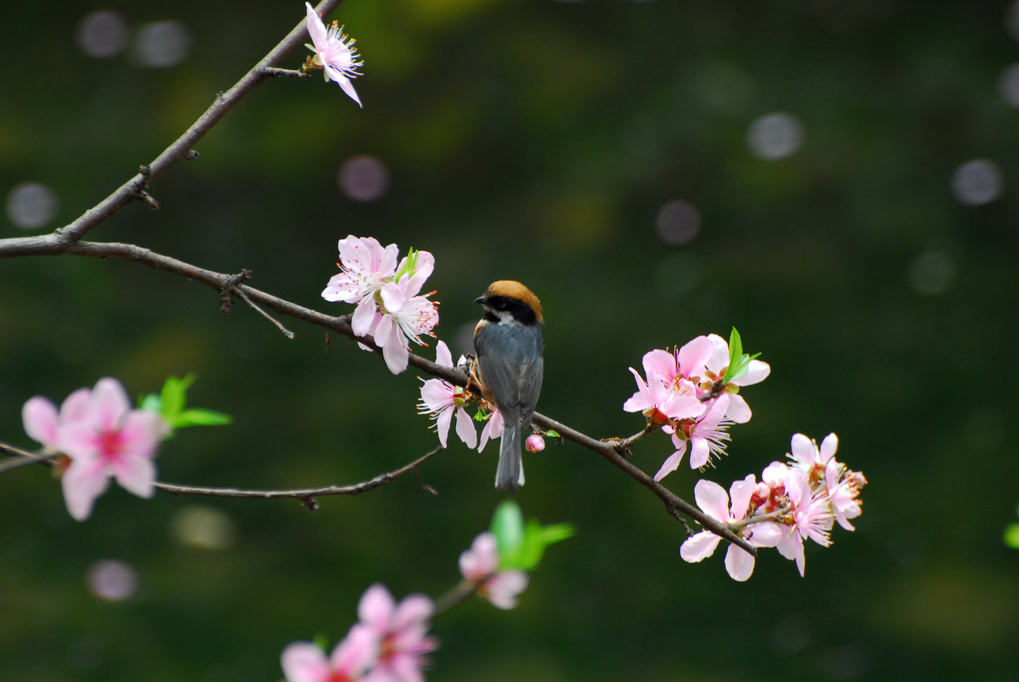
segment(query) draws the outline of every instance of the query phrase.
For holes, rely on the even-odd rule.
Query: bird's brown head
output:
[[[485,306],[487,312],[497,319],[501,318],[507,313],[512,315],[514,319],[523,324],[543,324],[543,319],[540,301],[527,287],[519,282],[511,280],[499,280],[491,284],[483,296],[479,297],[474,301]]]

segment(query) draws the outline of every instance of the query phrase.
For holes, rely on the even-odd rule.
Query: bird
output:
[[[474,335],[479,381],[483,396],[498,409],[504,420],[495,483],[496,489],[516,491],[524,483],[520,431],[530,425],[543,380],[543,319],[540,301],[526,286],[517,281],[501,280],[491,284],[482,296],[474,300],[485,308],[482,318],[476,325]]]

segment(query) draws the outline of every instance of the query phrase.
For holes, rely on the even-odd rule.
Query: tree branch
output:
[[[141,167],[138,173],[97,205],[88,210],[73,222],[47,235],[7,239],[0,247],[0,257],[60,252],[79,241],[85,234],[112,216],[129,203],[138,200],[146,202],[153,208],[158,208],[158,204],[147,192],[150,183],[178,163],[198,156],[193,148],[236,104],[255,88],[270,78],[280,75],[276,68],[289,53],[309,37],[304,19],[298,25],[230,89],[217,95],[212,105],[192,124],[190,128],[147,165]],[[315,10],[321,14],[331,13],[343,0],[324,0]]]

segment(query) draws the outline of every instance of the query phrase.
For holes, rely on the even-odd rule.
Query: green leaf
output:
[[[544,434],[551,438],[561,438],[562,436],[557,432],[553,430],[549,430],[545,432],[546,433]]]
[[[507,556],[516,551],[517,547],[522,541],[524,537],[524,525],[523,516],[519,506],[511,500],[506,500],[497,507],[492,522],[490,530],[496,538],[498,551],[501,558]]]
[[[186,410],[178,414],[174,419],[173,423],[170,424],[172,428],[183,428],[191,426],[204,426],[227,425],[232,423],[232,417],[227,414],[205,409],[196,408]]]
[[[313,644],[317,646],[324,651],[328,653],[329,640],[328,636],[324,632],[320,632],[315,635],[312,641]]]
[[[727,370],[722,380],[723,385],[728,383],[747,370],[742,366],[743,360],[741,337],[734,326],[730,336],[729,345],[729,362]]]
[[[173,419],[185,408],[187,397],[187,391],[194,382],[196,378],[193,374],[189,374],[182,378],[169,376],[164,383],[161,393],[161,413],[168,423],[173,424]]]
[[[395,274],[394,281],[398,283],[403,275],[408,274],[412,276],[416,269],[417,263],[418,252],[411,248],[410,248],[403,265]]]
[[[1009,547],[1015,549],[1019,549],[1019,523],[1013,523],[1006,526],[1004,534],[1004,543]]]

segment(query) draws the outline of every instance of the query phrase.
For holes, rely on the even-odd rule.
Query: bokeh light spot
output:
[[[367,202],[376,200],[385,194],[389,185],[389,172],[385,165],[377,158],[366,155],[359,155],[349,159],[341,165],[337,177],[338,186],[347,197],[356,201]]]
[[[76,37],[78,45],[87,56],[97,59],[106,59],[116,56],[126,47],[128,40],[128,27],[124,19],[119,13],[109,10],[100,10],[87,15],[79,24]]]
[[[171,535],[180,545],[191,548],[217,551],[229,548],[233,543],[235,536],[234,524],[226,513],[214,508],[200,505],[192,505],[179,509],[171,520],[170,527]]]
[[[804,132],[799,120],[790,114],[780,112],[766,115],[755,120],[749,127],[747,138],[747,142],[752,154],[764,160],[776,160],[785,158],[796,152],[803,144]]]
[[[23,229],[36,229],[44,226],[55,218],[59,203],[55,192],[49,187],[43,184],[34,182],[27,182],[15,186],[8,195],[6,204],[7,214],[11,222],[16,226]]]
[[[659,210],[656,220],[656,232],[663,243],[673,246],[681,246],[690,243],[699,233],[701,226],[701,218],[698,209],[687,201],[675,200],[667,203]]]
[[[180,22],[168,20],[146,24],[139,29],[136,35],[134,45],[134,53],[138,61],[144,66],[154,68],[165,68],[178,65],[186,59],[190,51],[190,36],[186,27]]]
[[[115,560],[101,560],[92,564],[88,572],[86,582],[91,592],[101,599],[112,601],[122,601],[128,599],[134,595],[137,589],[138,581],[137,573],[133,567],[121,561]]]
[[[1002,73],[999,79],[999,92],[1003,100],[1008,104],[1013,107],[1019,108],[1019,64],[1013,64],[1005,69]]]
[[[987,159],[977,159],[965,163],[958,167],[952,176],[951,187],[954,196],[960,203],[973,206],[986,204],[992,202],[1000,197],[1004,188],[1004,182],[1002,174],[996,163]]]
[[[922,295],[935,295],[943,293],[949,289],[954,282],[956,274],[956,265],[949,255],[941,251],[928,251],[915,257],[908,268],[907,279],[912,290],[916,293]]]

